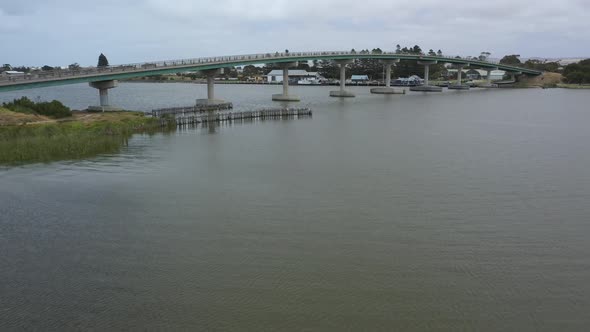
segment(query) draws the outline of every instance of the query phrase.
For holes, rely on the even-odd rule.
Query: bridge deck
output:
[[[6,91],[60,85],[111,80],[118,80],[163,74],[171,74],[179,72],[204,70],[253,64],[317,60],[360,59],[394,59],[422,61],[430,60],[447,63],[464,64],[482,68],[495,68],[511,72],[520,72],[531,75],[540,75],[540,71],[501,64],[493,62],[474,59],[446,56],[430,56],[415,54],[401,54],[389,52],[378,54],[372,54],[349,52],[331,52],[309,52],[275,53],[215,57],[175,60],[130,64],[109,66],[100,68],[92,67],[87,67],[76,70],[64,70],[42,71],[20,77],[0,77],[0,91]]]

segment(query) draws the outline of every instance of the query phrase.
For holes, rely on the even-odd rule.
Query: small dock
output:
[[[258,119],[262,120],[267,119],[289,119],[306,117],[310,117],[313,111],[309,108],[268,108],[253,111],[213,112],[195,112],[173,113],[164,113],[159,116],[162,126],[169,126],[173,120],[177,126],[180,126],[225,122],[233,122]],[[175,117],[164,116],[168,114],[175,114]]]

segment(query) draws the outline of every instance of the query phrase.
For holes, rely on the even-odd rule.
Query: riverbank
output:
[[[161,123],[157,119],[145,117],[143,113],[137,112],[92,113],[82,112],[73,112],[72,117],[65,119],[52,119],[36,115],[30,115],[13,112],[0,108],[0,165],[11,165],[93,157],[99,154],[117,152],[134,133],[153,133],[161,130]]]

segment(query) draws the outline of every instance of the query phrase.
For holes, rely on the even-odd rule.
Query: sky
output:
[[[65,66],[76,62],[82,65],[96,65],[99,53],[104,53],[112,64],[118,64],[224,55],[263,53],[281,51],[320,51],[380,48],[393,51],[398,43],[403,46],[420,45],[423,50],[442,50],[445,55],[477,56],[484,51],[492,53],[492,59],[508,54],[519,54],[524,57],[559,58],[590,56],[590,0],[455,0],[451,1],[427,0],[224,0],[0,0],[0,64],[36,66]]]

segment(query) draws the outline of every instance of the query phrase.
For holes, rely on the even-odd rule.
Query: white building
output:
[[[1,75],[4,77],[24,77],[25,75],[25,73],[23,72],[8,70],[10,71],[5,71],[1,73],[0,74]]]
[[[350,80],[351,80],[352,83],[363,83],[369,81],[369,79],[368,75],[352,75]]]
[[[290,81],[319,81],[325,79],[317,72],[308,72],[304,70],[289,70],[288,73]],[[266,75],[267,78],[267,82],[272,83],[279,82],[283,82],[283,70],[273,70]]]

